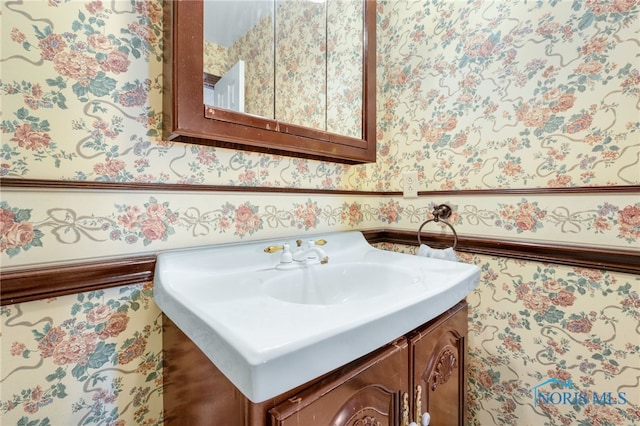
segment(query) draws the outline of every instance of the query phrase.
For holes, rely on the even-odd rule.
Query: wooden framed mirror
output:
[[[375,116],[376,102],[375,98],[376,90],[375,68],[376,52],[375,34],[376,20],[375,0],[363,0],[363,71],[361,137],[349,136],[270,118],[237,112],[204,104],[204,57],[204,38],[203,33],[204,1],[184,0],[165,1],[165,37],[164,41],[165,57],[164,67],[165,89],[163,101],[164,116],[164,139],[187,143],[214,146],[347,163],[376,162],[376,121]],[[333,80],[330,70],[327,81]]]

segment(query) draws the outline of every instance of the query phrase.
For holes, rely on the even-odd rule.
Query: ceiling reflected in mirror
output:
[[[205,0],[204,5],[204,39],[225,48],[230,47],[260,21],[273,14],[274,6],[273,0]]]

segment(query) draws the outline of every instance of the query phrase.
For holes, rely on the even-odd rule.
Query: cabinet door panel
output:
[[[351,426],[380,425],[393,425],[394,403],[398,393],[379,386],[370,386],[356,392],[344,405],[338,409],[336,414],[329,424],[331,426],[338,426],[347,425]]]
[[[424,411],[430,413],[432,425],[463,425],[465,421],[466,385],[465,370],[466,339],[467,329],[467,307],[465,303],[452,308],[447,315],[427,329],[420,330],[410,338],[413,372],[412,387],[414,391],[413,412],[414,418],[418,419]]]
[[[311,388],[291,398],[269,411],[272,426],[391,426],[398,425],[400,395],[408,389],[408,360],[406,339],[401,339],[391,346],[382,349],[358,361],[359,366],[355,369],[353,364],[339,370]]]

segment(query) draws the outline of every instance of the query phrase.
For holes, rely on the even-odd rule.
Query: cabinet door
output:
[[[467,307],[466,302],[461,302],[428,326],[418,330],[410,336],[410,362],[413,372],[412,382],[413,396],[413,406],[412,413],[415,421],[419,424],[422,413],[428,412],[431,418],[431,425],[439,426],[465,425],[466,386],[465,371],[466,338],[467,334]]]
[[[403,338],[336,371],[318,383],[274,408],[269,411],[271,426],[394,426],[399,424],[400,395],[408,390],[408,348],[406,340]]]

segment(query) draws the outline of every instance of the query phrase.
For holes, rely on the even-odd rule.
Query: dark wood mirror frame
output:
[[[203,101],[203,1],[183,0],[172,0],[164,3],[165,34],[164,39],[164,93],[163,97],[164,123],[164,139],[194,144],[214,146],[347,163],[375,162],[376,156],[376,9],[375,0],[365,0],[363,100],[363,138],[359,139],[281,122],[274,120],[211,107],[205,107]]]

